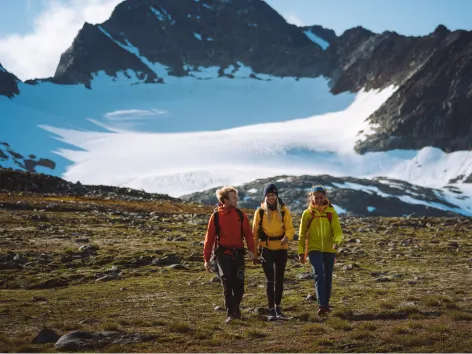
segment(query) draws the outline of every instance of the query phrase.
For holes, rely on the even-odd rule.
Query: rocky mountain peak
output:
[[[438,25],[432,34],[438,36],[444,36],[450,33],[451,31],[445,26],[441,24],[439,25]]]
[[[18,82],[20,82],[20,80],[14,75],[9,72],[3,67],[1,63],[0,64],[0,96],[3,95],[8,97],[11,98],[19,94]]]
[[[254,72],[285,76],[319,76],[323,71],[321,60],[317,63],[316,58],[321,56],[322,50],[305,36],[296,26],[288,24],[277,12],[261,0],[182,0],[177,2],[170,0],[129,0],[121,3],[114,10],[109,20],[100,25],[93,26],[86,24],[79,33],[72,45],[62,56],[54,78],[57,82],[72,83],[89,83],[93,74],[102,71],[111,76],[130,70],[147,82],[164,82],[166,75],[183,76],[189,75],[200,68],[220,67],[219,76],[230,76],[242,66],[251,67]]]

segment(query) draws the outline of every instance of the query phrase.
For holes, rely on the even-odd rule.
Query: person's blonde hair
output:
[[[307,194],[307,198],[306,203],[307,201],[307,206],[309,207],[311,206],[313,202],[312,198],[314,194],[316,188],[320,188],[324,190],[323,191],[319,190],[315,192],[317,192],[319,192],[323,193],[327,198],[327,190],[324,186],[320,185],[313,185],[309,192]],[[329,204],[329,199],[328,202]]]
[[[229,199],[229,198],[228,194],[231,192],[235,192],[237,196],[238,192],[237,189],[235,187],[231,186],[224,186],[216,191],[216,196],[219,202],[220,202],[223,204],[225,199]]]
[[[261,207],[265,212],[266,213],[268,222],[270,223],[271,221],[269,217],[270,213],[269,212],[269,207],[267,201],[267,197],[265,197],[263,203],[262,201]],[[277,216],[279,221],[282,221],[281,207],[282,207],[279,201],[279,200],[278,196],[276,200],[276,204]]]

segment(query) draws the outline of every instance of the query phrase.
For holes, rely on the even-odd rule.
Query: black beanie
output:
[[[272,184],[267,184],[264,188],[263,194],[265,198],[265,195],[266,197],[268,193],[273,193],[278,196],[278,192],[277,188],[274,184],[270,183]]]

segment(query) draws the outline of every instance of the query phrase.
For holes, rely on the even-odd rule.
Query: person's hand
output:
[[[281,241],[281,245],[283,246],[288,244],[289,240],[288,238],[284,236],[284,237]]]
[[[211,264],[209,261],[205,261],[204,264],[205,269],[209,272],[210,272]]]
[[[254,260],[255,258],[254,257],[254,253],[252,251],[248,251],[248,257],[250,260]]]
[[[257,265],[261,263],[261,262],[258,258],[254,258],[252,261],[254,265]]]
[[[300,253],[299,258],[300,263],[305,264],[305,257],[302,253],[301,255]]]
[[[333,245],[333,249],[338,250],[339,249],[339,245],[335,243]]]

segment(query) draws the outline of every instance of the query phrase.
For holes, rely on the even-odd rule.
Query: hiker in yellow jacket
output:
[[[299,230],[298,249],[299,261],[304,264],[308,257],[314,274],[314,282],[319,309],[318,310],[318,315],[323,316],[330,312],[329,304],[332,288],[332,278],[336,254],[342,241],[343,235],[338,216],[335,210],[327,198],[327,192],[325,188],[321,186],[314,186],[309,193],[309,203],[308,208],[303,212]]]
[[[288,242],[294,238],[294,229],[292,223],[292,218],[289,210],[278,196],[278,192],[277,187],[273,184],[267,184],[264,189],[264,201],[261,206],[255,213],[253,221],[254,248],[254,264],[261,263],[266,277],[266,290],[269,308],[268,321],[288,319],[282,312],[280,307],[283,293],[283,284],[284,276],[288,255]]]

